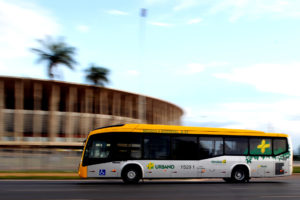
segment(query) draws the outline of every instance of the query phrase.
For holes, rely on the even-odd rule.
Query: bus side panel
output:
[[[275,175],[274,171],[275,169],[275,165],[274,158],[268,157],[254,157],[246,156],[246,159],[250,167],[251,173],[250,171],[251,175],[250,177],[271,177]]]
[[[216,157],[202,160],[198,161],[198,177],[203,177],[201,178],[210,177],[208,178],[215,177],[222,178],[231,176],[230,175],[230,167],[232,164],[238,162],[235,160],[240,159],[236,156],[237,157],[222,156],[218,156],[220,157]]]
[[[91,165],[87,167],[87,175],[88,177],[107,178],[113,178],[120,177],[121,166],[120,168],[120,162],[110,162],[106,163],[98,164]]]
[[[174,163],[174,161],[166,160],[143,160],[141,161],[136,161],[138,162],[143,166],[144,174],[144,178],[172,178],[172,174],[176,173],[176,167]]]
[[[143,161],[141,163],[144,168],[144,177],[147,178],[191,178],[214,177],[218,177],[220,178],[230,176],[230,168],[228,163],[226,163],[227,156],[222,156],[203,160],[189,160],[181,161],[159,160]]]
[[[247,161],[251,171],[250,170],[251,177],[258,177],[256,178],[263,177],[267,177],[286,176],[291,175],[292,171],[292,169],[290,166],[291,158],[288,158],[283,155],[278,155],[280,156],[272,157],[274,156],[264,157],[260,156],[251,158],[250,156],[246,157],[249,160]]]

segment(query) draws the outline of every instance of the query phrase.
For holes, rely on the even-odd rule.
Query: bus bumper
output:
[[[79,166],[78,175],[82,178],[87,178],[87,166],[83,167],[82,165]]]

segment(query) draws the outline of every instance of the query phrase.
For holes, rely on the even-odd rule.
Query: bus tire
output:
[[[232,183],[233,182],[231,178],[223,178],[223,180],[227,183]]]
[[[241,183],[248,182],[249,178],[249,172],[246,166],[238,166],[233,169],[231,177],[231,181],[237,183]]]
[[[122,171],[121,176],[124,183],[129,184],[134,184],[138,183],[141,178],[142,174],[140,167],[135,165],[128,165],[130,166],[126,166]]]

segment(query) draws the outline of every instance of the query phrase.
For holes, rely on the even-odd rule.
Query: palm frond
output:
[[[55,40],[52,37],[48,36],[43,40],[40,39],[36,41],[40,44],[41,48],[31,48],[32,51],[38,55],[37,61],[38,63],[44,61],[48,62],[47,63],[48,71],[48,76],[52,78],[54,76],[52,72],[53,67],[59,65],[64,65],[71,69],[74,69],[74,65],[77,64],[76,59],[75,61],[74,57],[76,53],[76,48],[69,45],[65,43],[63,38],[61,37],[60,37]]]
[[[107,77],[109,73],[109,70],[103,67],[97,66],[95,64],[91,64],[89,68],[85,70],[86,74],[86,78],[88,82],[91,82],[96,85],[104,86],[104,83],[108,83],[109,81]]]

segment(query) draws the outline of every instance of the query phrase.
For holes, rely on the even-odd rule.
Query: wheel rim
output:
[[[245,175],[243,171],[239,171],[239,170],[235,172],[235,176],[234,176],[236,180],[240,181],[244,179],[245,177]]]
[[[127,173],[127,177],[130,179],[134,179],[136,176],[136,172],[134,171],[130,171]]]

